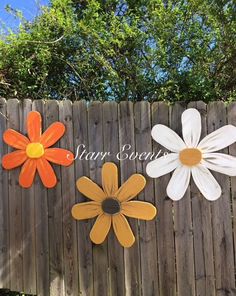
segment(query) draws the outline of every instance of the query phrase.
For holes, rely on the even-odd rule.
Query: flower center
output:
[[[196,165],[200,163],[202,159],[202,153],[199,149],[195,148],[185,148],[187,149],[183,149],[179,154],[179,159],[182,164],[188,166],[192,166]]]
[[[44,154],[44,148],[42,144],[38,143],[32,143],[28,144],[26,149],[26,153],[29,158],[34,158],[36,159],[42,157]]]
[[[105,199],[102,203],[102,208],[103,212],[108,213],[106,214],[111,214],[111,215],[119,213],[121,208],[120,207],[120,202],[118,200],[111,197],[109,197]]]

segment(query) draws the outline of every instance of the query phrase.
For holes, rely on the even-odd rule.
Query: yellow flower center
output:
[[[110,197],[106,198],[102,203],[102,208],[103,212],[104,212],[111,215],[119,213],[121,209],[120,207],[120,203],[117,199]]]
[[[44,148],[42,144],[38,143],[32,143],[28,144],[26,149],[26,153],[29,158],[33,158],[36,159],[42,157],[44,154]]]
[[[179,159],[182,164],[188,166],[192,166],[196,165],[200,163],[202,159],[202,153],[199,149],[195,148],[185,148],[187,149],[183,149],[179,154]]]

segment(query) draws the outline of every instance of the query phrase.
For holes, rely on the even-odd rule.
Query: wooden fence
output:
[[[154,180],[149,178],[145,189],[137,198],[151,202],[158,206],[159,214],[155,221],[145,222],[130,219],[131,225],[137,239],[135,245],[129,249],[123,249],[118,243],[112,231],[103,245],[93,245],[89,238],[89,232],[93,221],[77,222],[71,218],[71,208],[75,203],[87,200],[76,190],[75,182],[79,177],[85,175],[99,183],[101,182],[101,168],[104,161],[112,161],[119,164],[121,183],[136,171],[146,175],[145,170],[147,161],[142,161],[137,158],[118,162],[116,155],[124,144],[130,144],[133,151],[140,153],[144,151],[159,151],[161,147],[151,140],[151,127],[158,123],[165,124],[181,134],[181,114],[188,107],[195,107],[201,112],[203,129],[202,136],[228,123],[236,124],[236,102],[227,107],[221,102],[213,102],[207,105],[201,102],[193,102],[189,104],[177,103],[171,107],[161,102],[150,104],[144,101],[136,103],[94,102],[88,104],[83,101],[72,103],[68,101],[24,101],[0,99],[0,158],[10,150],[2,141],[2,134],[9,127],[25,133],[25,121],[29,110],[37,110],[42,114],[45,128],[53,122],[59,120],[66,125],[67,131],[58,146],[75,151],[78,144],[85,144],[87,151],[111,151],[111,155],[102,160],[76,160],[74,164],[68,168],[56,166],[55,170],[59,181],[54,189],[46,190],[37,177],[31,189],[21,189],[18,184],[19,168],[8,172],[0,168],[0,288],[8,288],[13,291],[22,291],[43,296],[62,296],[66,295],[101,296],[142,296],[223,296],[236,295],[235,282],[236,204],[236,179],[219,174],[214,174],[223,189],[222,198],[212,203],[203,198],[192,182],[184,198],[178,202],[172,202],[166,195],[166,188],[170,174]],[[236,143],[224,151],[232,155],[236,155]]]

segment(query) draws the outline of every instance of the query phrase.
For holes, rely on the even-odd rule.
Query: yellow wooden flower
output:
[[[153,205],[147,202],[139,201],[130,201],[142,191],[145,186],[146,182],[145,178],[139,174],[133,174],[119,189],[118,184],[118,172],[117,167],[114,163],[106,162],[102,168],[102,188],[101,188],[87,177],[81,177],[77,182],[77,187],[80,192],[93,201],[76,204],[72,207],[72,215],[75,219],[80,220],[97,217],[96,221],[92,228],[90,235],[91,240],[96,244],[100,244],[105,240],[112,225],[118,240],[123,247],[131,247],[135,241],[135,238],[128,222],[125,216],[145,220],[151,220],[156,216],[157,210]]]

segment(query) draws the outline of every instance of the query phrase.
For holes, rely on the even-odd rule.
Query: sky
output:
[[[40,13],[40,5],[47,5],[49,2],[49,0],[0,0],[0,27],[4,26],[2,25],[4,24],[14,30],[15,29],[17,28],[19,24],[19,20],[15,19],[15,17],[8,13],[5,9],[6,5],[10,5],[12,8],[21,10],[22,11],[25,18],[29,20],[33,19],[36,16]]]

